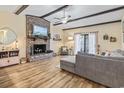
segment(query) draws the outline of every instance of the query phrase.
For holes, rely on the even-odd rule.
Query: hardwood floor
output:
[[[83,78],[73,74],[66,71],[64,71],[56,67],[59,63],[60,58],[58,57],[54,57],[49,59],[36,62],[29,63],[17,65],[4,68],[1,68],[0,71],[0,87],[19,87],[32,88],[30,87],[36,88],[40,87],[41,88],[47,87],[48,88],[52,88],[50,87],[57,88],[98,88],[105,87],[101,85],[93,82],[89,80]]]

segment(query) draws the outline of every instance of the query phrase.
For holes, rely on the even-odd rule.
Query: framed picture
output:
[[[103,37],[103,40],[108,40],[109,38],[109,37],[106,33]]]
[[[61,38],[60,34],[54,34],[53,36],[53,40],[58,40],[56,41],[61,40]]]
[[[116,37],[110,37],[110,42],[116,42]]]

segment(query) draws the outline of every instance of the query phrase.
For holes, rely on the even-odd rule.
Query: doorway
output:
[[[92,54],[96,54],[97,42],[97,37],[98,35],[97,34],[99,33],[95,32],[92,32],[88,33],[78,33],[74,35],[75,39],[74,37],[75,45],[75,49],[74,50],[76,51],[74,51],[76,55],[78,52],[88,53]]]

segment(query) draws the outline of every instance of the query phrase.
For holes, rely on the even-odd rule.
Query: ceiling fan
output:
[[[60,17],[57,17],[53,18],[58,20],[58,21],[54,23],[61,23],[65,24],[69,21],[71,16],[70,15],[66,15],[65,13],[65,9],[64,8],[63,15],[63,16],[59,18]]]

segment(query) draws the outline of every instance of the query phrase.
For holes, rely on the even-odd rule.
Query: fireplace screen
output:
[[[39,54],[47,52],[46,51],[46,44],[34,44],[31,48],[31,55]]]

